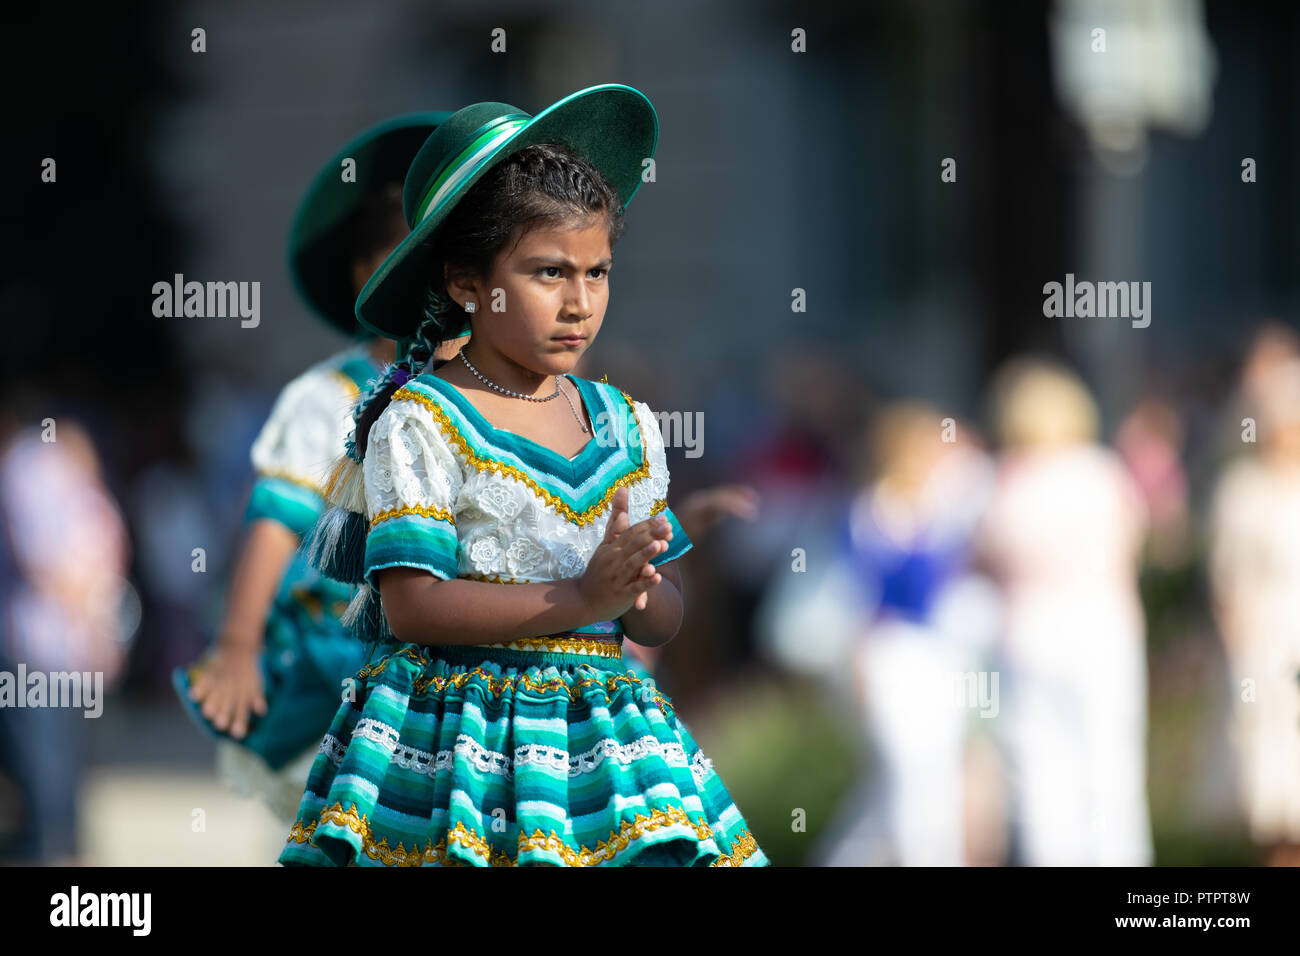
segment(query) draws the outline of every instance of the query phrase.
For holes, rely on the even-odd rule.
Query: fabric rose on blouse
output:
[[[516,538],[510,545],[506,552],[507,565],[512,575],[532,574],[541,565],[546,556],[546,552],[538,542],[529,538]]]
[[[402,465],[409,465],[419,458],[421,448],[417,436],[404,428],[399,434],[397,443],[393,446],[392,451],[395,460]]]
[[[482,573],[498,573],[502,571],[503,550],[498,539],[494,535],[486,534],[478,537],[468,544],[467,550],[474,566]]]
[[[562,579],[572,578],[580,576],[585,572],[587,562],[576,548],[570,545],[566,545],[555,552],[558,571]]]
[[[381,439],[377,437],[374,446],[376,464],[371,473],[374,480],[375,489],[385,495],[392,495],[395,489],[393,471],[387,455],[383,454],[383,450],[387,447],[388,443],[386,439]]]
[[[502,522],[510,522],[524,509],[524,503],[521,492],[514,482],[501,482],[486,486],[478,497],[478,506],[482,512]]]

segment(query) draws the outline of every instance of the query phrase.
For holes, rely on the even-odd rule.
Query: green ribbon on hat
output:
[[[436,208],[436,203],[456,189],[458,183],[469,177],[480,165],[490,157],[493,149],[530,120],[528,114],[518,113],[501,117],[486,124],[470,143],[438,176],[428,190],[419,206],[416,221],[424,221]]]

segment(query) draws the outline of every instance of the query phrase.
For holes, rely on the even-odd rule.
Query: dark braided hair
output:
[[[619,195],[598,169],[565,144],[552,143],[529,146],[511,155],[483,176],[457,203],[431,239],[433,262],[422,317],[406,360],[392,368],[383,385],[357,414],[355,440],[356,459],[363,458],[370,428],[390,402],[393,394],[408,380],[428,367],[440,344],[456,336],[472,318],[446,291],[445,266],[463,268],[482,278],[490,274],[499,255],[531,230],[602,216],[607,226],[611,251],[624,231],[624,207]]]

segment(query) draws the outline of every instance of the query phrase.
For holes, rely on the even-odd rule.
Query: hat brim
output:
[[[431,111],[399,115],[372,127],[352,138],[320,169],[297,207],[287,246],[288,269],[296,292],[309,307],[326,322],[348,335],[369,334],[357,324],[350,255],[353,244],[347,232],[351,215],[368,194],[388,182],[401,183],[412,160],[422,143],[452,113]],[[343,160],[355,160],[355,181],[344,183],[341,178]]]
[[[485,174],[507,157],[533,144],[565,143],[603,173],[626,207],[640,186],[644,159],[653,157],[658,138],[658,118],[650,101],[638,90],[619,84],[606,84],[574,92],[536,115],[487,155],[447,200],[414,226],[409,236],[394,249],[358,294],[354,313],[362,326],[385,337],[411,341],[422,320],[425,294],[432,277],[432,248],[428,241],[458,200]]]

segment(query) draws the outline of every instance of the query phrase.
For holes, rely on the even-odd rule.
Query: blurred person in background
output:
[[[130,545],[120,511],[103,483],[99,459],[89,435],[73,420],[62,417],[23,427],[7,413],[0,433],[0,668],[19,695],[28,693],[32,673],[80,672],[103,676],[92,679],[95,695],[115,684],[122,669],[128,636],[124,611],[132,592],[126,580]],[[19,801],[15,832],[0,842],[0,858],[27,864],[69,864],[78,862],[79,791],[86,762],[87,718],[102,713],[103,700],[89,701],[83,676],[83,704],[66,700],[54,707],[52,675],[44,702],[0,699],[0,770],[11,779]],[[29,686],[19,686],[16,676],[22,666]]]
[[[1004,594],[1002,713],[1018,861],[1028,865],[1150,865],[1153,855],[1146,790],[1147,697],[1144,620],[1137,587],[1137,565],[1148,520],[1142,494],[1118,456],[1098,442],[1099,412],[1085,385],[1071,372],[1051,362],[1022,358],[1004,364],[993,381],[992,408],[1001,448],[996,491],[978,534],[979,560],[995,574]]]
[[[1194,489],[1211,488],[1217,485],[1223,473],[1242,453],[1243,418],[1256,419],[1264,401],[1265,381],[1273,369],[1300,356],[1300,333],[1280,321],[1270,319],[1258,322],[1244,339],[1242,352],[1229,368],[1220,363],[1214,370],[1223,378],[1217,392],[1231,390],[1230,394],[1216,403],[1210,415],[1211,438],[1204,453],[1190,459]]]
[[[763,521],[732,522],[718,529],[719,549],[726,566],[726,615],[736,628],[740,643],[732,652],[732,657],[749,657],[755,650],[754,617],[774,575],[788,575],[792,543],[807,547],[816,537],[837,527],[850,489],[850,452],[862,427],[862,385],[840,357],[814,343],[802,342],[793,351],[781,351],[760,380],[765,392],[747,402],[747,447],[739,449],[728,474],[752,486],[763,501]]]
[[[1249,420],[1240,428],[1242,442],[1260,442],[1257,453],[1240,455],[1226,469],[1216,489],[1210,511],[1211,537],[1210,576],[1216,621],[1225,646],[1235,686],[1232,734],[1238,757],[1238,789],[1253,840],[1266,848],[1269,865],[1300,866],[1300,359],[1293,357],[1277,362],[1260,361],[1258,350],[1243,371],[1242,395],[1255,406],[1246,410],[1258,433],[1253,435]]]
[[[1159,568],[1169,569],[1186,563],[1192,559],[1191,524],[1188,503],[1188,478],[1182,463],[1182,456],[1185,427],[1178,410],[1166,400],[1151,396],[1141,400],[1122,422],[1116,433],[1115,446],[1142,494],[1150,519],[1150,530],[1148,560]]]
[[[757,488],[741,482],[724,482],[687,492],[672,509],[688,538],[698,546],[726,518],[735,517],[750,523],[757,521],[761,497]],[[655,369],[654,364],[646,365],[644,352],[611,344],[599,352],[601,375],[594,370],[592,352],[584,353],[574,367],[574,374],[590,379],[609,380],[609,369],[613,369],[621,388],[631,394],[647,393],[662,385],[662,380],[646,371]],[[663,648],[643,646],[626,640],[623,645],[624,663],[638,674],[651,674],[661,659]],[[700,432],[690,437],[703,445],[703,426],[701,421]],[[660,686],[669,686],[661,670],[658,675]],[[685,435],[673,436],[684,441]],[[664,435],[666,443],[671,436]]]
[[[416,151],[447,113],[418,113],[394,118],[360,133],[321,169],[300,204],[289,241],[289,264],[295,287],[308,307],[327,323],[361,341],[309,369],[283,389],[250,452],[257,475],[246,513],[247,531],[232,572],[223,621],[213,647],[202,662],[173,675],[177,692],[196,723],[219,738],[218,763],[222,778],[241,792],[258,794],[286,821],[293,820],[316,750],[343,695],[343,682],[365,663],[365,647],[339,623],[354,588],[321,575],[298,549],[323,512],[328,472],[344,451],[357,398],[397,355],[394,340],[364,335],[352,311],[357,293],[408,232],[402,208],[402,179]],[[441,357],[450,359],[467,339],[468,329],[445,343]],[[346,177],[348,159],[355,162],[355,177]]]
[[[967,863],[964,768],[969,717],[982,701],[968,699],[965,690],[978,685],[982,652],[992,640],[997,624],[997,595],[990,581],[969,567],[971,538],[992,488],[993,464],[967,430],[926,403],[906,401],[886,407],[873,425],[874,438],[846,519],[846,570],[859,595],[855,601],[862,626],[847,649],[859,718],[872,745],[874,770],[843,807],[824,842],[823,859],[831,865],[895,863],[907,866],[953,866]],[[884,833],[877,844],[862,834],[873,826]]]
[[[1274,370],[1300,356],[1300,334],[1290,326],[1276,320],[1268,320],[1259,325],[1250,340],[1241,373],[1240,386],[1241,400],[1247,411],[1258,410],[1264,402],[1268,401],[1275,388],[1270,376]]]

